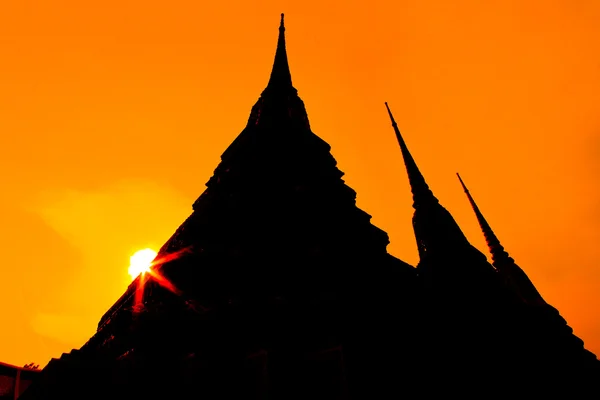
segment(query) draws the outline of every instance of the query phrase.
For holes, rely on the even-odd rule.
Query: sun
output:
[[[138,251],[130,257],[130,265],[128,271],[133,281],[139,274],[148,272],[157,254],[154,250],[147,248]]]

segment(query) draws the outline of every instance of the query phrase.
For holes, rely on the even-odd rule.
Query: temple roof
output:
[[[292,83],[286,51],[284,18],[282,13],[273,66],[268,84],[253,107],[247,125],[224,152],[204,191],[193,204],[193,212],[179,227],[159,251],[158,259],[190,248],[185,256],[202,260],[202,270],[218,258],[221,265],[214,268],[214,274],[223,269],[222,264],[237,257],[261,257],[261,263],[256,269],[258,275],[267,262],[277,252],[294,254],[294,260],[311,253],[342,252],[339,248],[352,248],[355,254],[359,248],[381,260],[383,270],[390,266],[410,276],[415,275],[413,267],[387,253],[386,249],[389,239],[385,232],[370,223],[371,216],[356,206],[356,192],[346,185],[328,144],[311,131],[304,105]],[[175,286],[205,285],[209,280],[205,276],[201,281],[189,277],[193,270],[181,259],[159,265],[162,273],[170,274]],[[138,285],[137,280],[99,322],[100,331],[131,303]],[[257,255],[263,249],[263,243],[269,243],[269,252]],[[239,278],[232,272],[228,279],[234,280]],[[254,269],[243,269],[242,274]]]

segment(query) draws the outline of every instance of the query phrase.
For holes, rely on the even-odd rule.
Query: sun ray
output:
[[[181,291],[174,286],[172,282],[171,282],[160,273],[161,266],[182,256],[182,255],[191,251],[191,247],[187,247],[175,252],[163,255],[159,258],[157,258],[156,253],[152,261],[148,264],[147,268],[140,268],[141,272],[135,277],[138,277],[137,285],[134,297],[134,312],[138,312],[143,304],[145,287],[149,279],[157,283],[171,292],[179,296],[181,295]],[[149,258],[151,252],[146,252],[145,257]],[[136,259],[144,259],[142,256]],[[140,250],[133,255],[140,253]]]
[[[175,251],[175,252],[163,255],[159,258],[155,259],[152,264],[153,267],[159,267],[164,264],[174,260],[180,257],[184,254],[189,253],[191,253],[191,246],[189,246],[182,249]]]

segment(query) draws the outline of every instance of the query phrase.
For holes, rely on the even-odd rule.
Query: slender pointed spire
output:
[[[512,260],[499,241],[499,240],[493,231],[481,212],[459,174],[457,173],[458,178],[477,218],[492,257],[492,262],[499,262]]]
[[[401,134],[387,102],[385,102],[386,107],[394,129],[398,142],[400,146],[411,187],[411,191],[413,195],[413,206],[415,209],[419,206],[425,203],[439,203],[438,199],[433,194],[429,188],[423,176],[418,168],[414,159],[410,153],[406,144]]]
[[[433,281],[439,280],[447,283],[449,279],[457,279],[461,285],[471,282],[470,287],[485,287],[487,282],[494,286],[498,280],[494,269],[487,261],[485,256],[471,245],[450,213],[441,205],[428,186],[415,161],[410,153],[387,102],[385,104],[402,153],[413,196],[413,208],[415,209],[412,222],[420,258],[419,268],[423,271],[423,275],[437,276]],[[446,263],[452,264],[452,268],[436,268]],[[450,278],[447,273],[449,270],[454,277]],[[464,268],[456,267],[461,264]]]
[[[288,62],[286,49],[285,36],[284,15],[282,12],[281,17],[277,47],[273,66],[269,82],[265,91],[280,90],[294,90],[292,83],[291,75]]]
[[[546,304],[546,303],[525,273],[515,262],[506,251],[493,231],[481,212],[459,174],[456,174],[477,218],[492,257],[492,264],[497,270],[509,280],[518,293],[526,302],[536,304]]]
[[[293,126],[302,130],[310,129],[310,125],[306,109],[303,102],[298,95],[297,91],[293,86],[287,55],[285,37],[284,15],[282,12],[281,16],[277,46],[273,65],[269,81],[258,100],[252,108],[248,121],[248,127],[255,127],[261,123],[265,126],[270,125],[282,125]]]

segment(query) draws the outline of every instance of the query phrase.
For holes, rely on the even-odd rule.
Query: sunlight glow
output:
[[[130,257],[130,265],[128,271],[132,279],[135,279],[138,275],[142,273],[150,272],[150,268],[157,254],[155,251],[147,248],[138,251]]]
[[[186,247],[171,253],[162,255],[161,258],[155,259],[156,255],[152,250],[147,249],[139,251],[132,258],[132,266],[134,265],[133,258],[139,253],[143,251],[145,255],[139,259],[150,260],[150,267],[142,268],[141,270],[142,275],[137,283],[134,300],[134,312],[140,311],[143,307],[144,293],[146,280],[149,279],[177,295],[181,295],[181,292],[166,278],[160,273],[161,265],[177,259],[187,253],[191,252],[191,247]],[[134,267],[130,267],[130,273],[134,280],[140,273],[136,275],[132,274]],[[153,257],[149,256],[152,251]]]

